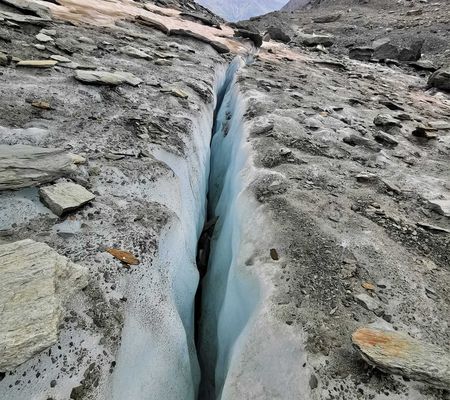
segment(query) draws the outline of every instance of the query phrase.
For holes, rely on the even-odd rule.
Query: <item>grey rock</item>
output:
[[[40,33],[36,35],[36,39],[40,42],[45,43],[54,41],[52,37],[47,35],[43,33]]]
[[[61,182],[53,185],[44,187],[40,189],[40,195],[43,201],[56,215],[60,216],[70,211],[74,210],[95,199],[94,195],[80,185],[70,182]]]
[[[386,128],[401,127],[401,125],[398,120],[397,120],[389,114],[378,114],[374,119],[373,121],[375,125],[382,128]]]
[[[51,55],[50,58],[59,62],[60,63],[69,63],[72,61],[68,58],[60,55]]]
[[[56,343],[58,336],[58,328],[63,311],[64,305],[73,294],[87,285],[88,281],[86,269],[69,261],[66,257],[60,255],[46,244],[27,239],[9,244],[0,245],[0,269],[2,277],[2,289],[0,293],[0,317],[2,321],[0,328],[0,371],[11,370],[29,359],[36,354]]]
[[[238,29],[236,30],[235,31],[235,36],[240,37],[247,38],[251,40],[255,45],[256,47],[260,47],[263,43],[263,39],[260,33],[258,32],[253,31],[244,29]]]
[[[388,331],[364,327],[357,330],[352,336],[352,343],[358,352],[366,362],[385,372],[400,375],[415,380],[427,383],[438,388],[447,389],[450,387],[450,354],[442,348],[412,338],[406,334],[392,331]]]
[[[313,18],[313,22],[318,23],[329,23],[338,21],[341,18],[342,14],[340,13],[334,13],[332,14],[324,15]]]
[[[125,46],[120,49],[120,51],[124,54],[128,55],[128,56],[136,58],[140,58],[150,60],[152,59],[152,56],[141,50],[135,48],[131,46]]]
[[[349,50],[349,58],[354,59],[361,61],[368,61],[372,58],[374,50],[372,48],[368,47],[355,47]]]
[[[445,199],[441,200],[437,199],[438,200],[429,200],[429,205],[430,203],[431,208],[440,214],[446,216],[446,217],[450,217],[450,201],[449,199]]]
[[[381,308],[381,306],[380,302],[375,299],[367,294],[363,293],[361,294],[355,295],[354,297],[357,303],[364,307],[367,310],[376,312],[377,311]]]
[[[39,17],[46,19],[50,19],[50,12],[48,7],[44,6],[33,1],[27,0],[2,0],[2,2],[24,11],[24,14],[28,14],[31,13],[35,14]]]
[[[390,39],[386,38],[377,40],[373,43],[373,47],[374,51],[373,58],[380,60],[393,59],[398,59],[399,51],[398,47],[390,43]]]
[[[61,177],[71,174],[74,170],[74,165],[75,161],[74,156],[61,149],[53,148],[44,148],[27,145],[0,145],[0,190],[4,190],[15,189],[39,185],[43,183],[51,182]]]
[[[384,132],[381,132],[381,131],[374,134],[374,137],[376,141],[384,145],[391,146],[393,147],[398,145],[399,143],[394,137]]]
[[[431,75],[428,81],[428,85],[431,87],[434,87],[440,90],[446,91],[450,91],[450,67],[445,67],[438,70]]]
[[[291,40],[290,36],[285,33],[281,28],[277,27],[269,27],[266,33],[269,35],[272,40],[283,42],[288,44]]]
[[[143,82],[141,79],[132,74],[128,72],[123,72],[119,71],[113,72],[100,71],[88,70],[83,70],[79,71],[76,71],[75,78],[80,81],[84,83],[92,84],[107,85],[115,86],[126,83],[132,86],[136,86]]]
[[[333,45],[335,40],[334,36],[330,35],[321,35],[313,34],[299,33],[297,37],[297,41],[302,44],[309,47],[314,47],[318,45],[322,45],[326,47],[332,46]]]

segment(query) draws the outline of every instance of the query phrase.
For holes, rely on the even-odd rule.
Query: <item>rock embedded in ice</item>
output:
[[[364,327],[357,330],[352,336],[352,342],[355,348],[365,361],[385,372],[394,374],[398,374],[408,378],[424,382],[439,388],[449,389],[450,385],[450,354],[443,349],[433,345],[416,340],[405,334],[392,331],[388,331]]]
[[[71,182],[60,182],[50,186],[42,187],[40,190],[40,196],[43,201],[56,215],[60,216],[67,212],[74,210],[95,199],[94,195],[82,186]]]
[[[41,351],[56,343],[58,336],[58,329],[64,304],[76,291],[85,287],[88,283],[87,272],[85,268],[71,262],[67,258],[60,255],[46,244],[27,239],[12,243],[0,245],[0,270],[2,278],[2,289],[0,293],[0,317],[2,322],[0,326],[0,371],[11,370]]]
[[[144,81],[131,73],[127,72],[118,71],[114,72],[101,71],[89,70],[77,70],[75,76],[76,79],[81,82],[90,84],[107,85],[116,86],[124,83],[128,84],[132,86],[137,86]]]
[[[74,165],[75,161],[72,155],[61,149],[55,148],[45,148],[27,145],[0,145],[0,190],[5,190],[16,189],[39,185],[45,183],[51,182],[74,171]]]
[[[433,210],[434,210],[440,214],[446,216],[446,217],[450,217],[450,201],[449,199],[445,199],[441,200],[437,199],[435,200],[429,200],[429,202]]]

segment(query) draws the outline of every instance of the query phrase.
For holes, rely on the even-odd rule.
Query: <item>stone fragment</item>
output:
[[[285,43],[289,43],[291,40],[290,36],[285,33],[280,27],[276,27],[272,26],[273,27],[269,27],[266,33],[270,36],[270,39],[277,41],[279,41]]]
[[[176,97],[183,98],[181,99],[186,99],[189,97],[187,93],[182,90],[178,88],[166,88],[159,90],[163,93],[168,93]]]
[[[342,14],[343,13],[337,12],[339,13],[335,13],[326,15],[319,16],[312,19],[314,23],[329,23],[338,21],[341,18]]]
[[[124,263],[128,265],[137,265],[140,263],[138,259],[132,254],[129,252],[122,250],[113,248],[109,248],[105,250],[119,260]]]
[[[120,50],[122,53],[134,58],[140,58],[150,60],[152,59],[152,56],[151,56],[145,52],[128,45],[121,48]]]
[[[46,244],[27,239],[9,244],[0,245],[0,270],[2,278],[2,289],[0,293],[0,316],[2,323],[0,327],[0,371],[12,370],[38,353],[56,343],[58,336],[58,328],[62,314],[64,304],[76,291],[85,287],[88,282],[86,269],[69,261],[66,257],[60,255]]]
[[[44,68],[50,68],[54,66],[58,63],[56,60],[20,60],[16,65],[20,67],[25,67]]]
[[[438,199],[434,200],[429,200],[429,204],[431,205],[431,208],[440,214],[446,216],[446,217],[450,217],[450,199],[445,199],[441,200]]]
[[[45,43],[53,41],[53,38],[43,33],[40,33],[36,35],[36,39],[40,42]]]
[[[6,66],[8,65],[10,61],[7,55],[1,52],[0,53],[0,66]]]
[[[373,135],[376,141],[381,144],[388,146],[394,147],[398,145],[399,143],[395,138],[387,133],[383,132],[379,131],[381,132],[377,132]]]
[[[379,114],[373,119],[374,125],[375,125],[379,127],[386,128],[401,127],[401,124],[393,117],[389,114]]]
[[[310,34],[303,33],[299,33],[297,39],[298,42],[306,46],[310,47],[314,47],[318,45],[322,45],[326,47],[329,47],[333,45],[335,40],[334,36],[330,35]]]
[[[177,35],[181,36],[188,37],[201,41],[210,45],[220,54],[229,53],[230,49],[224,44],[220,42],[213,40],[212,40],[207,37],[195,32],[189,30],[183,29],[172,29],[170,32],[171,35]]]
[[[435,139],[439,136],[438,135],[437,133],[438,129],[426,126],[421,125],[416,127],[412,133],[413,136],[428,139]]]
[[[372,312],[378,313],[379,312],[381,308],[381,304],[377,300],[365,293],[361,294],[359,294],[354,296],[355,299],[357,303],[369,311],[374,311]]]
[[[354,47],[349,50],[349,58],[354,59],[361,61],[369,61],[372,57],[374,52],[372,48],[368,47]]]
[[[150,27],[158,30],[166,34],[170,34],[170,29],[165,25],[161,22],[155,19],[142,15],[140,15],[135,18],[137,22]]]
[[[363,327],[354,332],[352,336],[352,343],[358,352],[366,362],[387,373],[401,375],[407,378],[427,383],[438,388],[448,389],[450,386],[450,356],[448,352],[434,345],[430,344],[414,339],[403,333]]]
[[[382,40],[375,41],[373,46],[374,50],[373,58],[380,60],[385,60],[387,59],[394,60],[398,59],[399,54],[399,50],[397,46],[391,44],[389,39],[380,39]]]
[[[51,108],[50,104],[47,101],[37,100],[31,103],[32,106],[38,108],[48,110],[52,109]]]
[[[59,62],[60,63],[69,63],[72,61],[68,58],[60,55],[51,55],[50,58]]]
[[[61,182],[50,186],[42,187],[39,192],[42,200],[56,215],[60,216],[67,212],[72,211],[95,199],[95,196],[90,192],[80,185],[70,182]]]
[[[144,81],[131,73],[119,71],[115,72],[97,71],[91,70],[77,70],[74,78],[84,83],[92,84],[107,85],[116,86],[121,84],[126,83],[132,86],[137,86]]]
[[[27,145],[0,145],[0,191],[3,190],[17,189],[32,186],[36,186],[45,183],[51,182],[63,176],[67,176],[74,171],[74,161],[73,156],[61,149],[53,148],[44,148]]]
[[[431,87],[434,87],[440,90],[446,91],[450,91],[450,67],[445,67],[438,70],[431,75],[428,81],[428,85]]]

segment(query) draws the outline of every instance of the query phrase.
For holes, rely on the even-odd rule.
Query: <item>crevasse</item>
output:
[[[128,303],[121,345],[117,358],[117,366],[111,379],[109,399],[171,400],[212,399],[220,398],[235,344],[258,301],[258,289],[251,279],[239,273],[236,267],[242,260],[242,222],[249,211],[248,207],[239,207],[239,198],[244,187],[241,172],[248,160],[246,138],[243,134],[244,103],[236,84],[236,73],[244,61],[238,57],[228,67],[219,66],[216,71],[214,103],[206,105],[199,118],[194,121],[193,135],[186,145],[188,157],[179,157],[160,148],[153,148],[151,152],[174,172],[174,176],[159,180],[153,190],[148,190],[149,198],[162,204],[172,211],[172,217],[160,239],[159,251],[151,266],[142,267],[142,274],[133,276],[128,283]],[[197,242],[207,218],[218,218],[212,239],[207,273],[202,283],[201,319],[198,331],[195,335],[194,299],[199,282],[196,260]]]

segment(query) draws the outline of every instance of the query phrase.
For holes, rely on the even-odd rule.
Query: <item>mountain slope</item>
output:
[[[286,2],[286,0],[247,0],[243,1],[237,0],[224,1],[220,0],[199,0],[198,3],[208,8],[215,13],[230,21],[236,21],[250,18],[258,15],[262,15],[275,10],[279,10]]]

